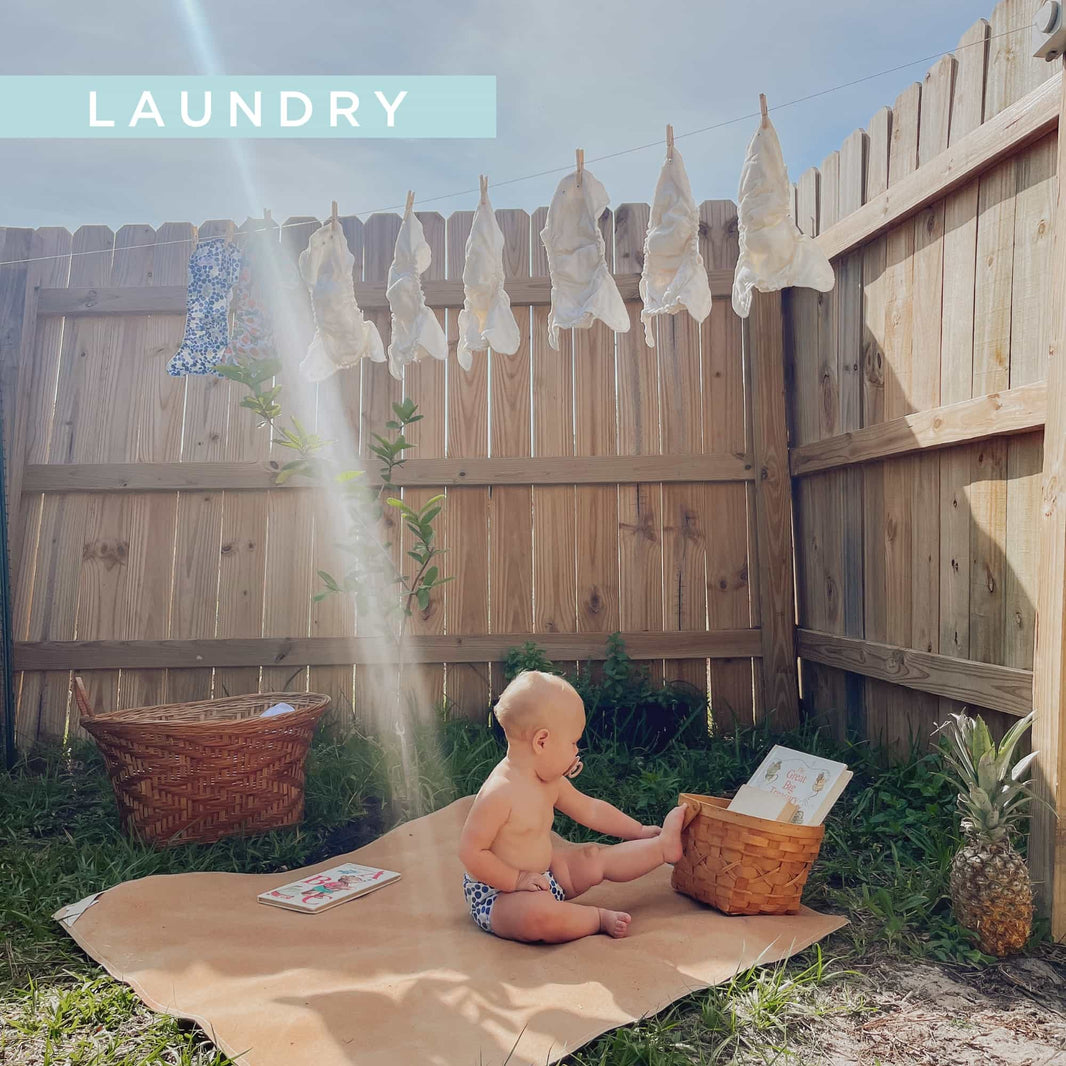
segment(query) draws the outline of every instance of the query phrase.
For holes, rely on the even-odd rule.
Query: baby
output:
[[[508,750],[477,794],[461,835],[459,857],[465,867],[464,892],[475,922],[484,930],[506,939],[560,943],[598,933],[626,937],[632,917],[628,913],[569,902],[604,880],[619,882],[634,880],[665,863],[676,863],[682,854],[681,835],[684,805],[671,810],[662,827],[644,826],[610,804],[582,794],[568,780],[582,769],[577,746],[586,724],[583,703],[575,689],[562,678],[538,671],[523,671],[501,693],[495,712],[507,738]],[[627,842],[610,846],[569,844],[551,832],[556,809],[597,832],[623,838]]]

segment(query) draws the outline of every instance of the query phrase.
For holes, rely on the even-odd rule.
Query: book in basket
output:
[[[260,894],[257,898],[262,903],[302,912],[317,913],[374,891],[399,879],[401,875],[397,872],[350,863],[346,863]]]
[[[795,802],[799,809],[790,820],[796,824],[819,825],[853,776],[845,764],[781,746],[775,744],[748,782],[757,789],[770,792]]]

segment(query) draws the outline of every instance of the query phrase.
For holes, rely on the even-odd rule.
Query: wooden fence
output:
[[[412,505],[446,491],[440,526],[444,573],[453,577],[414,620],[415,647],[432,700],[445,695],[466,714],[483,714],[500,686],[505,650],[532,638],[563,664],[604,658],[606,634],[619,629],[632,656],[662,678],[687,680],[707,692],[720,723],[749,722],[772,706],[783,723],[797,720],[780,300],[767,295],[743,329],[727,300],[737,251],[736,205],[713,200],[702,205],[702,249],[716,302],[702,328],[684,314],[659,323],[654,350],[644,343],[637,286],[649,206],[625,204],[601,220],[609,255],[631,314],[632,330],[617,336],[603,326],[563,333],[561,352],[546,344],[550,286],[539,232],[546,212],[498,211],[506,239],[508,286],[523,338],[516,356],[477,353],[467,373],[454,360],[464,249],[473,214],[418,214],[434,253],[424,289],[450,336],[452,356],[407,367],[402,387],[380,363],[341,373],[321,387],[338,396],[363,453],[403,395],[415,400],[423,417],[409,437],[417,445],[399,480]],[[0,299],[10,322],[0,350],[9,437],[19,739],[23,744],[72,732],[68,694],[71,671],[83,671],[97,706],[130,706],[292,686],[326,692],[365,721],[374,652],[344,598],[312,603],[319,569],[333,570],[338,560],[320,491],[273,484],[274,467],[286,457],[239,402],[243,387],[212,377],[169,378],[164,367],[183,337],[187,260],[197,238],[233,232],[230,222],[141,226],[3,231],[1,260],[29,259],[0,273]],[[356,294],[389,343],[389,320],[384,287],[400,217],[341,220],[357,262]],[[303,249],[316,219],[289,219],[279,237],[292,256]],[[314,425],[315,409],[283,387],[285,409]]]
[[[795,217],[834,261],[837,283],[831,294],[792,289],[785,298],[799,614],[797,640],[806,710],[896,746],[927,741],[935,725],[964,704],[983,711],[997,732],[1033,707],[1036,613],[1058,625],[1064,581],[1062,566],[1041,568],[1041,551],[1055,551],[1057,518],[1041,502],[1045,419],[1063,400],[1048,394],[1048,368],[1059,308],[1052,298],[1059,125],[1062,105],[1061,66],[1029,58],[1029,34],[1009,32],[1030,24],[1036,0],[1006,0],[964,35],[955,54],[944,57],[821,164],[801,176],[795,188]],[[1041,752],[1037,778],[1066,825],[1065,763],[1056,629],[1038,651],[1036,685],[1051,676],[1032,741]],[[1066,841],[1042,808],[1035,811],[1031,855],[1035,878],[1045,882],[1056,865],[1057,933],[1066,935]]]
[[[662,676],[708,688],[714,716],[726,726],[773,714],[781,726],[797,720],[797,652],[806,711],[893,745],[927,740],[936,722],[963,705],[983,708],[997,732],[1035,705],[1036,784],[1055,807],[1035,807],[1029,859],[1060,938],[1066,931],[1066,369],[1056,355],[1066,331],[1066,222],[1057,198],[1064,108],[1061,67],[1027,57],[1035,0],[1004,0],[925,75],[796,184],[793,214],[835,263],[835,290],[758,296],[747,324],[735,319],[727,299],[737,252],[735,205],[722,200],[702,204],[701,244],[716,303],[702,328],[683,315],[659,323],[654,351],[643,342],[636,291],[648,205],[624,204],[601,221],[616,277],[630,310],[631,331],[616,336],[602,326],[565,335],[560,353],[546,345],[549,284],[539,233],[546,212],[501,211],[509,287],[524,341],[517,356],[479,355],[467,373],[453,359],[468,214],[419,214],[434,253],[425,291],[449,332],[453,358],[407,367],[402,386],[370,363],[323,386],[340,397],[362,452],[403,395],[424,414],[402,482],[410,503],[446,491],[442,540],[451,577],[413,626],[431,698],[446,696],[468,714],[481,714],[499,688],[505,649],[532,638],[559,662],[603,658],[605,634],[621,629],[631,654]],[[311,603],[316,571],[337,561],[319,492],[273,485],[278,450],[238,402],[238,387],[214,378],[168,379],[163,367],[182,339],[185,268],[198,233],[192,225],[0,231],[0,259],[29,261],[0,271],[0,372],[7,439],[19,697],[16,723],[22,743],[69,734],[69,674],[84,669],[101,707],[306,685],[364,714],[375,657],[342,599]],[[355,290],[389,341],[384,286],[399,217],[342,220],[358,266]],[[280,238],[295,256],[318,221],[291,219]],[[233,231],[232,222],[204,224],[199,237]]]

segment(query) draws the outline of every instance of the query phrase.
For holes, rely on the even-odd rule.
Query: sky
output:
[[[933,64],[929,57],[951,50],[974,21],[991,15],[993,0],[896,0],[892,3],[701,0],[656,4],[641,0],[452,0],[357,0],[136,0],[4,0],[0,13],[0,74],[492,74],[498,79],[496,139],[391,139],[226,141],[0,140],[0,225],[19,227],[146,224],[228,218],[239,223],[269,207],[275,220],[298,215],[327,216],[333,199],[342,215],[402,209],[407,188],[416,191],[416,209],[449,212],[476,208],[479,173],[488,173],[493,207],[533,209],[549,202],[557,182],[573,165],[575,147],[584,148],[586,167],[604,183],[612,203],[650,202],[665,153],[665,125],[672,122],[696,199],[734,198],[745,147],[756,125],[759,92],[766,92],[771,108],[907,63],[911,66],[772,112],[792,179],[814,166]],[[1019,48],[1029,46],[1028,16],[1040,3],[1020,0]],[[740,118],[718,130],[691,132]],[[515,181],[557,167],[559,173]],[[596,161],[643,144],[651,147]]]

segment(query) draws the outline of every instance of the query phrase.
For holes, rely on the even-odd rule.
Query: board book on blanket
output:
[[[269,905],[307,913],[318,913],[381,888],[399,879],[402,874],[393,871],[351,863],[343,864],[265,892],[258,895],[259,902]]]

